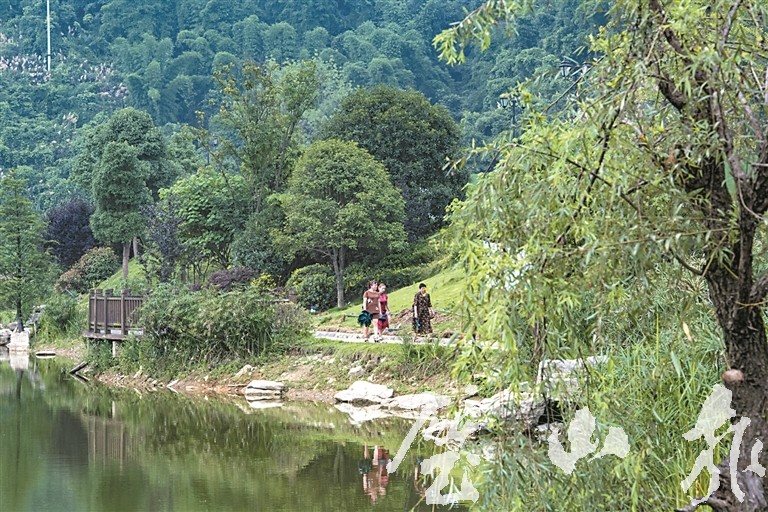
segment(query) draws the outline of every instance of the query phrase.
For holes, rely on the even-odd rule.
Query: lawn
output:
[[[464,272],[459,269],[453,269],[431,276],[427,276],[408,287],[396,290],[388,290],[389,305],[396,319],[390,324],[394,327],[399,327],[405,332],[410,333],[412,314],[413,297],[418,290],[418,286],[421,281],[425,283],[437,316],[433,322],[433,326],[436,333],[455,332],[460,328],[461,322],[456,312],[465,280]],[[362,308],[362,296],[363,290],[361,290],[359,300],[354,301],[352,305],[344,309],[333,309],[319,315],[317,319],[319,329],[331,328],[335,330],[339,328],[352,329],[359,328],[356,319]]]

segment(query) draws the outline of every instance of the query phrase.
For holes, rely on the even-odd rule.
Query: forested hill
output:
[[[111,0],[51,0],[52,34],[52,74],[46,75],[46,0],[0,0],[2,16],[0,35],[0,168],[29,166],[28,179],[46,190],[33,190],[35,197],[47,194],[49,203],[69,190],[67,159],[77,152],[75,132],[98,116],[129,105],[150,113],[157,125],[197,123],[195,111],[206,111],[214,82],[211,72],[219,66],[250,59],[257,62],[314,59],[322,61],[342,89],[380,84],[420,90],[430,101],[446,105],[456,119],[463,119],[464,138],[488,138],[509,127],[509,113],[495,109],[499,95],[540,70],[556,70],[563,55],[585,60],[577,52],[586,36],[601,20],[594,6],[575,0],[552,0],[548,9],[520,22],[517,37],[497,37],[493,51],[471,57],[467,65],[451,67],[439,62],[431,39],[478,4],[478,0]],[[560,85],[543,84],[544,94],[555,94]]]

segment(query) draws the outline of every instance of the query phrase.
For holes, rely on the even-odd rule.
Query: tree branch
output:
[[[768,274],[762,274],[753,284],[751,290],[749,302],[753,304],[759,303],[764,301],[768,295]]]
[[[674,251],[669,251],[678,262],[682,266],[687,270],[695,275],[703,277],[705,273],[703,269],[698,269],[694,267],[687,262]]]

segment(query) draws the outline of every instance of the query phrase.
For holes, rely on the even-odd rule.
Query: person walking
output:
[[[388,297],[386,293],[386,283],[380,282],[378,286],[379,298],[379,318],[377,322],[379,337],[374,341],[380,341],[383,334],[389,326],[389,322],[391,318],[392,314],[388,304]]]
[[[412,308],[413,310],[413,322],[414,330],[420,335],[432,334],[431,319],[433,315],[430,296],[427,292],[427,287],[425,283],[420,283],[418,292],[415,294]]]
[[[379,334],[378,327],[378,320],[380,311],[378,286],[377,285],[377,281],[373,280],[369,282],[369,288],[364,292],[362,309],[369,314],[372,322],[363,324],[364,326],[364,340],[367,342],[370,334],[370,324],[372,323],[374,327],[374,339],[378,338]]]

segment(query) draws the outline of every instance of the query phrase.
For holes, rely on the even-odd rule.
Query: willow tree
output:
[[[617,0],[611,9],[609,26],[592,40],[592,50],[598,56],[572,89],[579,100],[554,120],[540,114],[531,114],[523,137],[486,148],[497,157],[494,171],[483,176],[466,201],[453,209],[453,225],[463,240],[462,257],[472,276],[466,295],[470,329],[489,336],[500,333],[509,348],[516,349],[515,335],[502,313],[511,311],[532,326],[566,317],[572,306],[582,301],[588,283],[604,306],[622,293],[628,275],[639,275],[664,259],[705,280],[713,312],[721,329],[727,369],[722,381],[732,391],[735,416],[751,418],[739,448],[738,472],[731,473],[727,458],[718,465],[720,487],[703,502],[718,511],[768,509],[765,479],[747,468],[755,441],[768,442],[768,352],[763,312],[768,297],[768,281],[764,253],[768,203],[768,53],[766,44],[767,4],[757,0],[729,0],[678,2]],[[490,0],[434,40],[443,59],[450,63],[462,61],[466,44],[488,48],[495,23],[512,24],[524,10],[539,8],[533,0],[520,3]],[[768,468],[768,451],[762,449],[758,462]],[[746,495],[740,503],[731,478]]]

